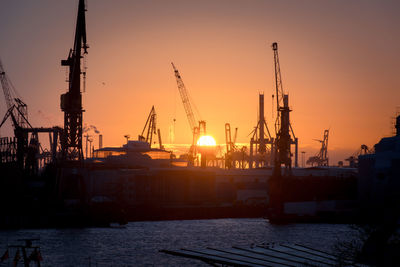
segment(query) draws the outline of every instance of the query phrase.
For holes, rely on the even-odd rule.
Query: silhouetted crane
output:
[[[276,93],[277,115],[275,125],[276,138],[275,143],[275,167],[278,171],[283,163],[286,170],[291,170],[291,144],[295,144],[295,166],[298,167],[297,153],[297,148],[298,140],[295,136],[293,129],[290,122],[289,114],[291,110],[289,108],[289,98],[288,94],[285,94],[283,88],[281,75],[277,43],[275,41],[272,45],[274,56],[275,84]]]
[[[358,167],[358,157],[361,155],[365,155],[374,153],[374,149],[372,148],[371,150],[367,145],[363,144],[360,147],[360,149],[353,153],[350,157],[344,160],[349,162],[349,167],[356,168]]]
[[[183,104],[188,120],[193,135],[193,139],[191,147],[189,151],[189,156],[188,161],[192,164],[196,155],[197,140],[201,134],[205,134],[206,130],[205,121],[199,121],[199,123],[197,126],[197,121],[195,118],[189,97],[187,91],[180,74],[175,65],[171,62],[173,68],[177,83],[180,94]]]
[[[152,142],[153,134],[155,135],[157,134],[156,127],[156,117],[157,117],[154,106],[152,106],[152,108],[147,119],[144,127],[141,134],[138,138],[139,141],[143,141],[149,143],[151,146]],[[145,136],[145,132],[147,132],[146,134]]]
[[[83,54],[87,54],[87,50],[88,46],[86,40],[85,4],[84,0],[79,0],[79,4],[75,34],[74,45],[73,49],[70,49],[69,54],[67,59],[61,61],[61,66],[69,66],[69,85],[68,92],[61,95],[61,108],[64,113],[64,132],[62,142],[63,158],[72,161],[83,161],[82,138],[82,115],[83,111],[82,106],[81,81],[81,74],[85,79],[86,72],[81,70],[82,51],[83,49]]]
[[[226,145],[225,164],[225,168],[231,169],[232,167],[236,167],[232,165],[233,161],[233,154],[237,149],[236,144],[237,132],[238,128],[236,126],[233,141],[232,139],[231,132],[231,128],[230,123],[225,123],[225,135]]]
[[[0,127],[1,127],[5,120],[9,117],[11,117],[14,130],[19,127],[23,128],[29,126],[28,117],[27,105],[22,101],[13,85],[12,85],[11,81],[5,71],[1,61],[0,62],[0,80],[5,98],[6,105],[7,107],[7,111],[2,123]]]
[[[2,143],[0,154],[0,162],[16,162],[19,169],[24,169],[27,175],[36,175],[38,171],[39,166],[45,163],[56,160],[57,154],[57,150],[58,138],[61,132],[60,127],[44,128],[33,128],[28,119],[27,105],[22,101],[7,75],[1,62],[0,63],[0,80],[3,90],[7,107],[8,109],[3,119],[0,124],[0,129],[9,117],[11,118],[14,131],[15,139],[1,138],[0,143]],[[40,144],[38,134],[40,133],[49,133],[49,141],[51,153],[46,149],[43,149]],[[6,157],[1,157],[6,154]]]
[[[313,167],[315,163],[318,166],[329,166],[328,149],[328,144],[329,130],[330,129],[324,131],[324,133],[323,140],[319,140],[315,139],[313,140],[320,142],[321,144],[321,148],[319,152],[316,156],[311,157],[307,160],[307,164],[311,164]]]
[[[253,162],[256,168],[260,167],[264,167],[268,165],[267,157],[270,156],[270,160],[273,153],[266,153],[273,151],[274,140],[271,136],[264,114],[264,94],[260,92],[259,97],[259,108],[258,121],[256,126],[252,132],[252,136],[250,140],[250,155],[249,168],[253,168]],[[267,144],[270,144],[271,151],[267,151]]]
[[[196,121],[187,91],[180,74],[175,65],[171,62],[177,82],[178,88],[182,101],[187,117],[190,127],[192,132],[195,132],[195,128],[197,127],[197,121]]]
[[[157,119],[157,115],[154,106],[152,106],[152,108],[147,119],[144,127],[142,131],[141,135],[139,135],[138,140],[141,141],[146,142],[150,144],[150,146],[152,145],[153,135],[158,135],[158,140],[160,148],[161,149],[163,149],[161,137],[160,129],[157,129],[156,124]]]
[[[225,134],[226,144],[227,154],[233,152],[236,148],[235,144],[237,132],[238,127],[237,129],[236,127],[234,139],[232,141],[231,132],[231,128],[230,123],[226,123],[225,126]]]

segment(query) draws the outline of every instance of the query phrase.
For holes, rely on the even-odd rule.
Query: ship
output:
[[[268,200],[266,184],[270,169],[236,170],[226,170],[215,167],[202,168],[195,166],[187,166],[188,162],[178,158],[170,151],[151,147],[149,143],[137,140],[129,140],[122,147],[107,147],[94,150],[93,157],[86,160],[84,170],[80,174],[81,188],[85,188],[85,205],[100,210],[102,206],[114,206],[123,211],[128,221],[141,220],[189,219],[236,217],[262,217],[265,213]],[[70,199],[64,197],[64,205],[74,205],[80,202],[76,196],[73,200],[72,195]],[[62,179],[60,186],[65,189],[71,180],[70,175],[68,178]]]

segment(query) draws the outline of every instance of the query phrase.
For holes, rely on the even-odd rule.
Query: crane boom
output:
[[[2,86],[4,94],[7,107],[7,109],[10,109],[12,107],[13,103],[13,99],[11,96],[10,88],[8,80],[6,76],[6,74],[1,61],[0,62],[0,79]]]
[[[172,67],[173,67],[177,83],[180,94],[188,120],[191,130],[194,133],[197,126],[196,120],[194,115],[186,88],[179,72],[173,63],[171,61]]]

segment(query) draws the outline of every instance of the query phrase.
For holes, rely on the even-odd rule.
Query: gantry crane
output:
[[[64,133],[62,139],[62,150],[63,158],[70,161],[83,161],[82,138],[82,116],[83,112],[82,105],[81,82],[81,74],[85,79],[86,72],[81,70],[81,61],[84,54],[87,54],[88,45],[86,39],[85,3],[84,0],[79,0],[79,4],[78,11],[75,34],[74,45],[73,49],[70,49],[69,54],[67,59],[61,61],[61,65],[69,67],[69,84],[68,91],[64,94],[61,95],[61,109],[64,113]]]
[[[321,148],[317,155],[309,158],[307,161],[307,164],[312,164],[310,165],[314,166],[314,164],[318,166],[329,166],[328,149],[328,143],[329,133],[329,129],[325,130],[324,131],[324,135],[322,140],[315,139],[313,140],[317,141],[321,143]]]
[[[348,158],[347,158],[344,160],[349,162],[349,167],[353,168],[357,168],[358,166],[358,157],[361,155],[373,154],[374,152],[374,148],[370,149],[367,145],[363,144],[362,144],[359,150],[358,150],[354,153]]]
[[[272,138],[265,119],[264,112],[264,94],[260,92],[259,97],[259,116],[257,124],[252,133],[253,134],[250,141],[250,151],[249,168],[253,168],[253,164],[254,162],[256,167],[262,167],[270,165],[269,164],[266,156],[270,156],[270,160],[272,160],[272,153],[267,153],[267,144],[271,145],[270,146],[270,152],[272,152],[274,144],[274,139]],[[269,163],[272,165],[272,162]]]
[[[196,150],[197,145],[196,143],[200,135],[206,135],[206,121],[199,121],[198,124],[194,114],[189,97],[187,91],[180,74],[175,65],[171,62],[173,68],[181,98],[183,103],[190,127],[193,135],[193,139],[191,147],[189,151],[189,158],[188,160],[190,164],[193,164],[194,159],[196,156],[197,151]]]
[[[291,144],[295,144],[295,166],[298,167],[298,140],[295,135],[293,129],[291,125],[289,116],[290,112],[289,103],[289,95],[284,93],[282,82],[280,67],[278,51],[278,45],[275,41],[272,45],[274,56],[274,61],[275,83],[276,94],[277,114],[275,125],[276,138],[275,143],[275,169],[280,171],[280,168],[283,164],[287,174],[291,167]]]

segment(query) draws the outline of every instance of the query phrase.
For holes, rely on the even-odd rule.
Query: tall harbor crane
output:
[[[275,125],[276,138],[275,143],[275,167],[278,171],[283,164],[286,171],[290,171],[292,162],[291,159],[292,154],[291,151],[291,144],[295,144],[295,166],[298,167],[298,140],[295,135],[293,129],[291,125],[289,116],[290,112],[289,103],[289,95],[284,93],[282,82],[280,67],[278,51],[278,45],[275,41],[272,45],[274,56],[275,83],[276,95],[277,115]]]
[[[85,3],[84,0],[79,0],[79,4],[78,11],[75,34],[74,45],[70,51],[67,59],[61,61],[61,65],[69,67],[68,91],[61,95],[61,109],[64,113],[64,132],[62,140],[62,153],[64,159],[72,161],[83,161],[82,138],[82,116],[83,112],[82,105],[81,82],[81,74],[85,78],[86,73],[81,71],[81,62],[83,55],[87,54],[88,45],[86,39]]]
[[[190,164],[193,164],[194,159],[196,155],[196,150],[197,146],[196,142],[200,135],[206,135],[206,121],[199,121],[199,124],[197,124],[190,101],[187,91],[180,74],[178,70],[172,62],[171,63],[173,68],[177,83],[180,94],[183,104],[188,120],[193,136],[193,140],[189,152],[189,156],[188,160]]]

